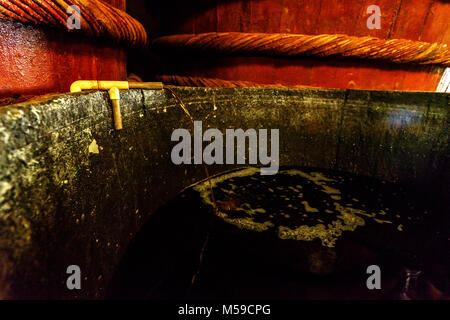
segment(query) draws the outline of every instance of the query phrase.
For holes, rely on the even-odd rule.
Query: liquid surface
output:
[[[383,182],[360,178],[330,171],[325,172],[312,169],[293,169],[283,170],[273,176],[260,176],[258,168],[248,168],[216,177],[211,179],[218,209],[217,215],[225,221],[240,228],[255,231],[265,231],[271,229],[277,232],[280,239],[289,239],[303,241],[311,241],[319,238],[323,246],[334,247],[339,237],[346,231],[354,231],[371,223],[388,224],[399,232],[403,231],[404,221],[419,220],[426,213],[406,199],[406,194],[403,189]],[[209,183],[205,182],[196,185],[193,189],[198,191],[206,204],[213,205]]]
[[[406,267],[420,268],[436,275],[441,289],[448,280],[448,259],[442,258],[448,250],[448,241],[437,242],[435,235],[443,231],[442,226],[427,222],[431,215],[429,202],[396,184],[341,172],[314,168],[282,168],[276,176],[261,176],[258,168],[244,168],[209,178],[186,189],[151,218],[132,244],[117,275],[113,291],[121,297],[148,298],[160,297],[277,298],[325,299],[332,298],[384,298],[399,285],[402,270]],[[367,278],[366,267],[373,264],[380,266],[383,271],[383,290],[367,290],[365,285]],[[438,261],[431,261],[430,257],[439,256]]]

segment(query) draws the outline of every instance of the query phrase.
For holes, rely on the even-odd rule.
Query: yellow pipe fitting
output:
[[[164,86],[162,82],[129,82],[129,88],[132,89],[147,89],[160,90],[164,89]]]
[[[117,81],[108,81],[86,80],[80,80],[73,82],[70,88],[70,92],[80,92],[83,90],[109,90],[114,87],[120,90],[137,89],[157,89],[162,90],[164,86],[162,82],[139,82]]]
[[[113,108],[113,112],[114,124],[116,130],[122,130],[123,126],[122,123],[122,119],[120,107],[120,92],[118,88],[116,87],[112,87],[109,91],[109,93]]]
[[[139,82],[117,81],[108,81],[86,80],[79,80],[72,83],[69,91],[73,93],[77,92],[81,92],[84,90],[109,90],[110,99],[111,99],[113,107],[114,124],[116,130],[120,130],[123,128],[122,124],[122,120],[120,108],[120,94],[119,90],[138,89],[145,89],[162,90],[164,87],[163,83],[159,82]]]
[[[108,81],[86,80],[80,80],[72,83],[70,90],[72,92],[80,92],[83,90],[108,90],[114,87],[123,90],[129,89],[129,85],[128,81]]]
[[[82,90],[97,89],[98,87],[98,81],[92,80],[80,80],[72,83],[70,88],[70,92],[81,92]]]

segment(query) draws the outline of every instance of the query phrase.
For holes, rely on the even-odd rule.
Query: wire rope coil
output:
[[[68,30],[73,32],[80,31],[90,36],[97,37],[104,37],[112,39],[119,43],[123,43],[129,45],[145,45],[147,42],[147,35],[145,29],[140,23],[125,12],[110,5],[101,0],[0,0],[0,19],[30,24],[49,26],[61,29],[68,29],[68,22],[75,11],[67,9],[73,6],[78,6],[81,30]]]
[[[236,55],[250,55],[274,57],[286,57],[297,58],[302,56],[323,57],[352,58],[368,60],[377,60],[394,63],[450,66],[450,51],[447,44],[431,43],[401,39],[389,39],[385,40],[368,36],[364,37],[359,37],[340,34],[326,34],[314,35],[271,33],[252,33],[229,32],[225,33],[211,33],[161,36],[153,41],[153,47],[160,50],[177,50],[207,53],[216,53]]]

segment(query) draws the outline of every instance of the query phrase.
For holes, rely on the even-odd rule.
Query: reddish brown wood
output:
[[[422,90],[435,91],[435,86],[429,84],[438,82],[441,76],[442,69],[434,67],[434,69],[427,66],[411,66],[405,67],[398,65],[383,65],[360,61],[326,60],[303,59],[299,60],[291,60],[261,57],[238,57],[234,58],[221,58],[192,60],[191,58],[180,61],[170,69],[163,70],[167,74],[174,74],[197,77],[218,78],[228,80],[238,79],[242,81],[249,81],[264,84],[281,84],[289,86],[302,85],[331,88],[358,88],[384,90]],[[404,78],[404,72],[416,80],[405,83]],[[166,60],[165,65],[169,65],[172,63]],[[310,74],[311,66],[314,72]],[[341,78],[335,78],[338,73]]]
[[[450,2],[442,0],[342,0],[260,0],[222,1],[218,0],[214,3],[210,1],[200,1],[188,10],[175,6],[163,13],[161,34],[201,33],[208,32],[245,32],[327,34],[340,33],[358,36],[375,36],[383,39],[394,38],[450,43]],[[435,91],[444,68],[428,66],[398,66],[372,62],[327,61],[310,59],[293,60],[260,58],[233,58],[223,59],[209,56],[205,61],[205,57],[188,59],[177,62],[171,71],[179,75],[206,76],[228,80],[238,80],[268,83],[307,85],[323,87],[346,88]],[[366,12],[367,7],[373,4],[380,6],[382,15],[381,30],[369,30],[365,24],[369,16]]]
[[[113,6],[117,8],[125,11],[126,9],[126,0],[102,0],[105,2],[112,5]]]
[[[0,98],[22,95],[26,96],[69,91],[71,82],[82,79],[126,80],[126,58],[124,50],[107,42],[71,34],[67,32],[43,28],[0,20]],[[116,0],[114,1],[106,1],[120,8],[125,8],[125,0]]]

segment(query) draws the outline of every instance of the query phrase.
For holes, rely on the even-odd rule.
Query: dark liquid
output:
[[[261,176],[258,169],[246,169],[211,178],[218,213],[214,212],[210,182],[204,182],[186,190],[155,214],[151,218],[130,247],[112,288],[112,295],[128,298],[194,297],[223,298],[384,298],[398,283],[403,267],[436,270],[429,256],[431,251],[445,255],[449,244],[435,235],[447,230],[442,226],[430,224],[433,214],[427,201],[396,184],[329,170],[305,168],[282,169],[275,176]],[[381,266],[383,290],[369,291],[366,286],[366,268],[373,264]],[[439,285],[445,289],[448,279],[448,272],[438,276]],[[438,258],[439,269],[449,270],[448,259]],[[199,266],[199,256],[209,231],[209,240]],[[197,273],[193,284],[191,278]]]

